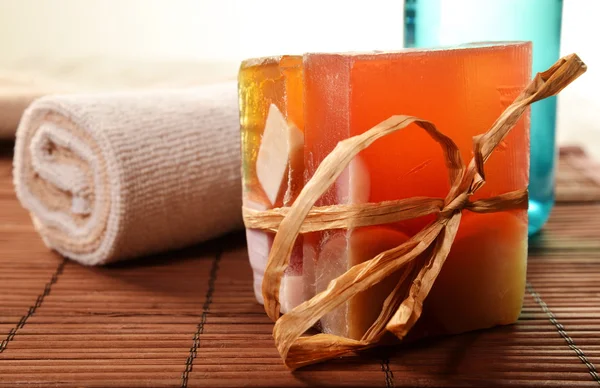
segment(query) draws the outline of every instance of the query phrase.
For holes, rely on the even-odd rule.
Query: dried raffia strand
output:
[[[434,213],[439,213],[444,206],[443,198],[436,199],[424,197],[413,197],[394,201],[385,201],[377,203],[368,203],[345,205],[335,205],[312,208],[301,226],[300,233],[306,233],[334,229],[349,229],[367,226],[385,224],[423,216]],[[244,221],[246,228],[256,228],[276,232],[282,220],[289,213],[290,207],[273,208],[268,211],[260,211],[253,209],[243,208]]]
[[[439,274],[455,238],[463,210],[485,213],[527,208],[527,190],[519,190],[491,198],[470,202],[469,197],[485,184],[484,164],[493,151],[509,132],[531,103],[555,95],[585,71],[587,67],[574,53],[561,59],[547,71],[539,74],[503,113],[487,132],[474,138],[474,157],[467,168],[461,160],[459,150],[452,140],[438,131],[432,123],[409,116],[393,116],[360,135],[342,141],[324,160],[291,207],[258,212],[244,209],[245,227],[273,231],[277,231],[269,257],[263,283],[263,292],[266,313],[276,322],[273,331],[276,345],[286,365],[293,369],[376,346],[381,340],[385,331],[393,332],[400,340],[407,334],[421,315],[423,303]],[[430,136],[442,146],[449,172],[451,188],[446,198],[415,198],[378,204],[342,205],[312,208],[314,204],[336,179],[355,156],[378,139],[406,127],[413,123],[426,130]],[[338,228],[351,228],[399,221],[433,213],[438,214],[436,220],[406,242],[352,268],[331,282],[327,289],[280,317],[278,294],[282,275],[289,262],[292,247],[299,233]],[[360,341],[329,334],[301,336],[324,315],[360,292],[373,286],[398,270],[404,270],[400,281],[385,301],[380,315]]]

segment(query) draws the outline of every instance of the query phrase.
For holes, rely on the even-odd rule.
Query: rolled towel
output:
[[[95,265],[191,245],[241,227],[241,194],[238,105],[236,83],[228,83],[181,90],[104,94],[47,96],[35,101],[25,112],[17,132],[14,162],[14,182],[19,200],[30,212],[35,226],[47,246],[65,256],[87,265]]]

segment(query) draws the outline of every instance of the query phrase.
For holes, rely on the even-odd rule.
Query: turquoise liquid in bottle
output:
[[[562,9],[562,0],[405,0],[405,47],[429,47],[454,45],[477,41],[529,40],[533,42],[533,74],[543,71],[555,63],[559,56]],[[556,161],[555,128],[556,118],[556,96],[533,104],[531,110],[531,146],[529,199],[529,235],[533,234],[540,230],[547,220],[554,203],[554,184]]]

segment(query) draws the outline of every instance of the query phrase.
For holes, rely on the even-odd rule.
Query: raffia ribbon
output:
[[[469,198],[485,183],[484,165],[494,150],[510,131],[529,105],[542,99],[555,95],[587,70],[586,66],[575,53],[562,58],[545,72],[537,74],[535,78],[503,113],[486,133],[474,137],[474,156],[469,165],[465,166],[455,143],[437,129],[431,122],[408,116],[393,116],[361,134],[339,142],[335,149],[325,158],[291,207],[259,211],[243,208],[245,227],[277,232],[269,256],[262,287],[266,312],[275,323],[273,334],[278,351],[288,368],[296,368],[373,347],[380,343],[386,330],[403,339],[421,315],[423,303],[438,276],[455,238],[463,210],[484,213],[527,208],[527,190],[518,190],[494,197],[471,202]],[[413,123],[423,129],[441,146],[445,156],[451,187],[446,199],[416,197],[395,201],[362,204],[313,207],[315,203],[334,182],[354,157],[378,139],[405,128]],[[437,219],[406,242],[352,268],[329,283],[328,288],[280,317],[279,289],[282,277],[288,265],[293,246],[298,234],[331,229],[345,229],[389,223],[437,213]],[[380,315],[359,341],[329,334],[301,336],[325,315],[357,294],[371,287],[402,268],[403,272],[400,280],[385,301]]]

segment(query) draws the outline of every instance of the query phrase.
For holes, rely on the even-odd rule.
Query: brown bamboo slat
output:
[[[202,245],[133,262],[98,268],[81,267],[47,250],[35,232],[27,213],[19,206],[12,189],[10,146],[0,147],[0,342],[0,386],[58,387],[238,387],[367,386],[386,387],[419,386],[599,387],[600,381],[596,368],[600,365],[600,181],[598,169],[579,148],[561,150],[557,183],[557,205],[544,232],[531,241],[527,293],[518,324],[370,351],[353,358],[340,359],[291,372],[283,366],[271,338],[272,324],[254,298],[243,234],[237,233]]]

